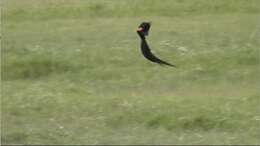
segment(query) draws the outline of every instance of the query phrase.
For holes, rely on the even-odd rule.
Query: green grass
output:
[[[259,139],[260,122],[259,109],[260,100],[259,85],[259,17],[260,7],[258,0],[146,0],[72,0],[68,1],[60,0],[3,0],[2,8],[1,84],[2,106],[1,140],[3,144],[260,144]],[[152,28],[148,40],[156,55],[178,66],[178,68],[163,67],[146,61],[142,56],[139,49],[140,41],[135,31],[140,22],[145,20],[152,21]]]

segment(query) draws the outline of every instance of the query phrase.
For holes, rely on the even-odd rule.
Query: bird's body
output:
[[[174,67],[176,66],[174,65],[173,65],[162,60],[158,58],[153,54],[152,53],[145,39],[141,39],[141,50],[144,57],[153,62],[157,63],[161,65],[168,65]]]
[[[138,30],[137,31],[137,32],[141,39],[141,51],[144,57],[149,60],[155,63],[157,63],[161,65],[166,65],[174,67],[176,67],[176,66],[166,62],[162,60],[157,57],[152,53],[148,44],[146,40],[146,37],[144,36],[148,35],[148,34],[150,27],[150,23],[145,22],[140,25]]]

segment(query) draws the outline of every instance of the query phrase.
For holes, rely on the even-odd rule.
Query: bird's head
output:
[[[142,22],[139,26],[137,30],[137,33],[142,37],[147,36],[149,34],[149,30],[151,25],[151,22]]]

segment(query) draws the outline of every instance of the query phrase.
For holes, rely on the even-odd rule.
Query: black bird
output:
[[[149,22],[144,22],[140,24],[137,30],[137,32],[141,39],[141,50],[144,57],[153,62],[157,63],[161,65],[166,65],[174,67],[176,67],[175,65],[168,63],[167,62],[162,60],[158,58],[153,54],[152,53],[147,42],[146,41],[146,37],[144,36],[148,36],[149,30],[151,26],[151,23]]]

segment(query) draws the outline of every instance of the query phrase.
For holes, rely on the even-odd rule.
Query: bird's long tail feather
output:
[[[160,65],[167,65],[173,67],[177,67],[177,66],[164,61],[159,59],[158,62]]]

